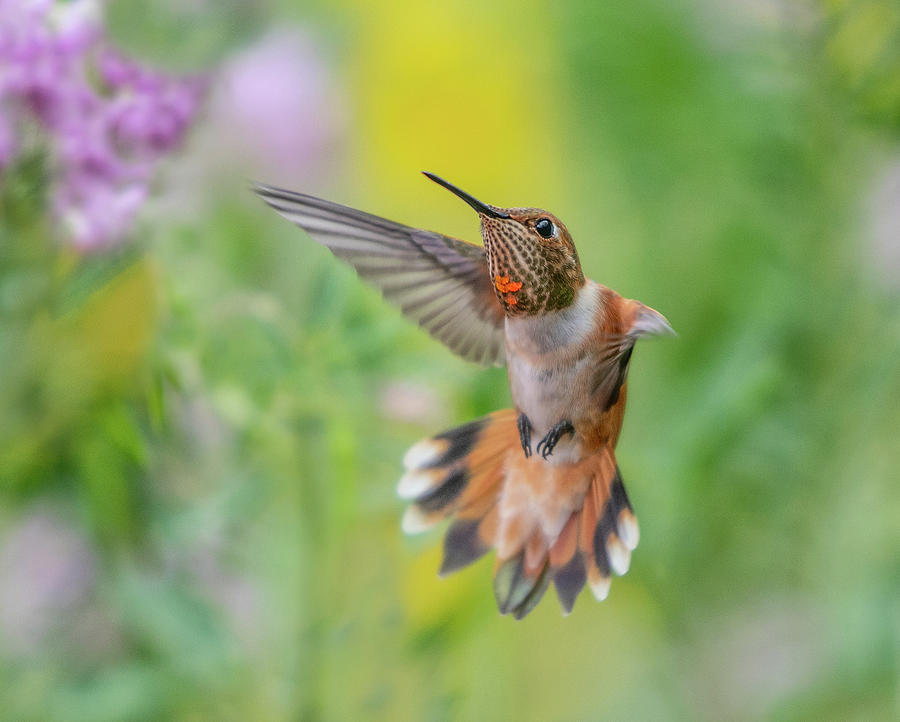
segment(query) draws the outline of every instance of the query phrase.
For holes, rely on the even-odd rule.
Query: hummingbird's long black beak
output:
[[[436,183],[447,189],[462,199],[479,213],[495,218],[510,218],[509,214],[499,211],[492,207],[476,199],[469,194],[438,176],[432,173],[423,171],[424,175]]]

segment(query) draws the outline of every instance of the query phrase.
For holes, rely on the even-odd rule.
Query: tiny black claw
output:
[[[541,440],[536,447],[536,452],[540,454],[545,459],[552,454],[555,447],[563,435],[568,433],[574,435],[575,430],[571,422],[567,420],[563,420],[554,425]]]
[[[520,413],[517,420],[517,424],[520,437],[520,442],[526,458],[530,457],[532,452],[531,447],[531,433],[532,427],[530,421],[524,413]]]

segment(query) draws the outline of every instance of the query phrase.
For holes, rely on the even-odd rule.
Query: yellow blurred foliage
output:
[[[375,193],[383,212],[409,209],[409,196],[422,194],[418,170],[431,170],[499,205],[515,202],[505,196],[528,186],[559,187],[563,172],[558,129],[561,104],[556,34],[543,27],[543,2],[536,0],[520,3],[507,0],[487,6],[475,3],[410,3],[394,0],[379,4],[348,0],[360,33],[349,61],[350,97],[355,99],[356,126],[365,130],[355,138],[356,147],[351,149],[355,177],[382,179]],[[457,215],[471,228],[471,213],[461,205]]]
[[[84,304],[57,320],[50,322],[45,329],[50,335],[44,340],[55,350],[57,378],[70,389],[75,384],[82,384],[92,388],[98,385],[119,386],[131,379],[142,363],[154,334],[158,313],[158,285],[157,272],[152,262],[145,258],[130,266],[88,297]]]
[[[438,535],[430,534],[430,547],[415,554],[403,571],[402,598],[405,612],[413,628],[428,628],[436,625],[464,609],[469,608],[473,596],[482,593],[484,585],[490,583],[489,573],[487,569],[489,562],[482,561],[443,580],[437,578],[437,571],[440,567],[442,554],[442,544]]]

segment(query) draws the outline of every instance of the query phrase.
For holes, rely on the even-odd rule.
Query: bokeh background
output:
[[[0,23],[0,718],[14,720],[620,720],[896,720],[900,715],[900,8],[895,1],[635,0],[625,3],[498,0],[484,2],[194,0],[187,2],[2,0]],[[509,404],[504,370],[468,366],[409,324],[327,252],[251,197],[249,179],[287,185],[415,225],[478,239],[471,210],[418,175],[435,171],[492,203],[548,207],[573,230],[587,275],[665,312],[680,336],[639,345],[632,367],[628,414],[618,456],[643,532],[631,569],[601,605],[584,593],[566,620],[551,593],[525,622],[497,616],[489,561],[439,581],[439,533],[404,539],[394,490],[404,449],[419,438]]]

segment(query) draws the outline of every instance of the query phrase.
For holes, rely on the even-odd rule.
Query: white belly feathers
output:
[[[573,398],[578,379],[593,363],[592,354],[579,353],[584,342],[595,328],[598,308],[601,301],[598,284],[588,281],[579,291],[574,303],[570,307],[535,318],[506,319],[506,354],[512,398],[518,410],[528,417],[533,427],[532,438],[533,445],[546,434],[552,426],[561,420],[571,418],[573,406],[577,406],[580,400]],[[569,437],[564,437],[551,458],[558,462],[568,461],[577,452]]]

